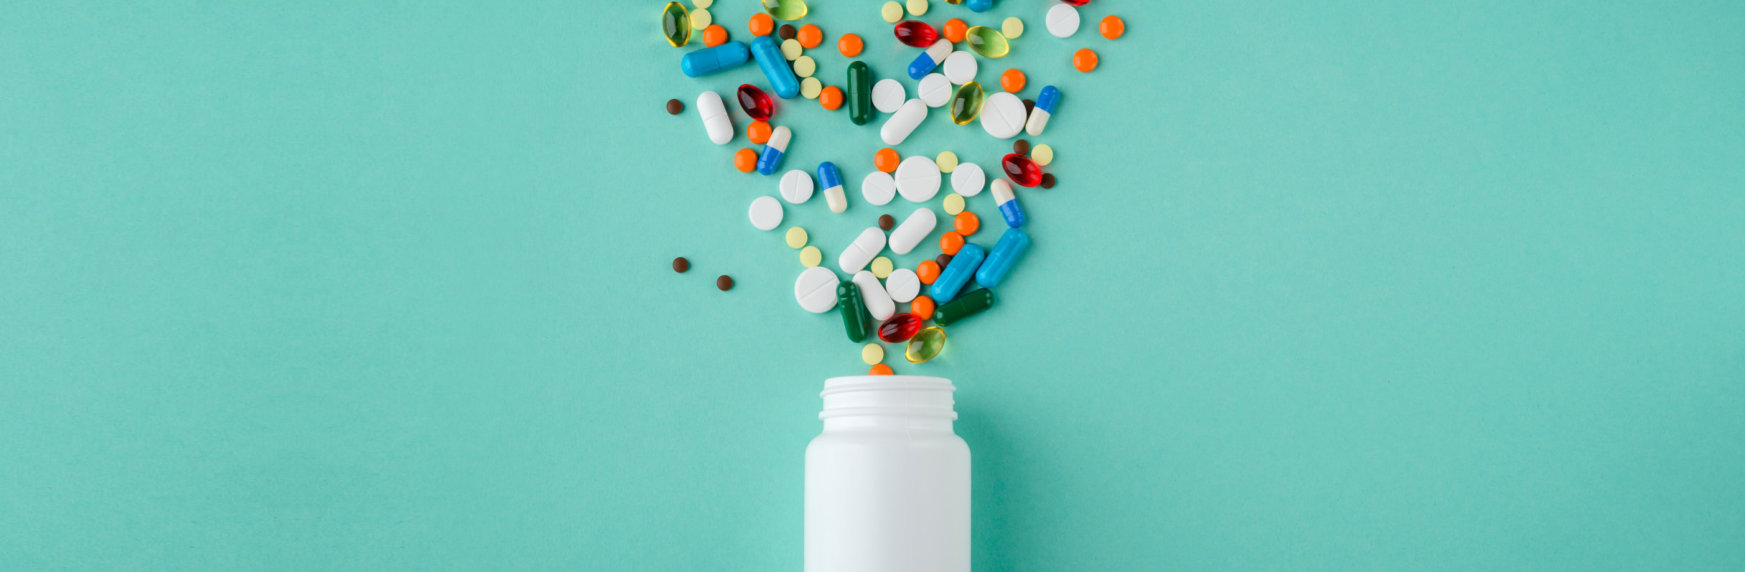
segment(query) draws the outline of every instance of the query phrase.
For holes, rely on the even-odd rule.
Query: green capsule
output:
[[[950,116],[953,122],[959,125],[965,125],[976,119],[983,105],[983,90],[979,83],[972,81],[962,85],[956,90],[950,103]]]
[[[662,19],[662,25],[663,33],[670,44],[675,47],[681,47],[687,44],[692,30],[688,11],[681,2],[669,2],[663,10]]]
[[[939,327],[931,327],[924,329],[909,340],[905,350],[905,358],[912,363],[922,363],[934,358],[943,350],[946,340],[945,332]]]
[[[852,282],[845,282],[839,284],[837,290],[838,302],[847,335],[852,342],[859,343],[866,339],[871,328],[873,320],[868,310],[863,303],[858,287]]]
[[[950,302],[937,307],[932,318],[935,323],[941,326],[949,326],[964,319],[980,313],[991,307],[995,301],[995,295],[988,289],[978,289],[968,293],[961,294]]]
[[[805,0],[762,0],[764,8],[772,17],[781,20],[790,21],[797,20],[805,16],[809,10]]]
[[[863,125],[869,122],[873,116],[870,91],[873,83],[868,65],[858,60],[852,62],[848,67],[846,86],[846,103],[851,121],[856,125]]]
[[[1009,52],[1010,47],[1007,39],[1000,31],[984,26],[972,26],[965,32],[965,40],[974,52],[986,58],[1000,58],[1006,56]]]

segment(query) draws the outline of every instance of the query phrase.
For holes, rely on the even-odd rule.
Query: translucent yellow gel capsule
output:
[[[797,20],[805,16],[809,10],[805,0],[762,0],[765,11],[776,19],[790,21]]]
[[[987,58],[1001,58],[1008,54],[1010,47],[1006,37],[1000,31],[984,26],[973,26],[966,31],[965,40],[973,51],[977,54]]]
[[[940,327],[930,327],[923,330],[910,339],[905,350],[905,358],[912,363],[922,363],[932,359],[941,353],[946,343],[946,334]]]
[[[972,81],[959,87],[955,92],[950,103],[950,116],[953,122],[959,125],[965,125],[976,119],[983,104],[983,91],[979,83]]]
[[[679,2],[670,2],[664,7],[661,21],[663,33],[669,43],[675,47],[681,47],[688,43],[692,30],[687,9]]]

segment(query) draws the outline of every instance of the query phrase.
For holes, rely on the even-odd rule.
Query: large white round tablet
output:
[[[808,312],[817,313],[825,313],[837,305],[837,287],[840,282],[836,274],[827,268],[820,266],[815,266],[801,272],[795,283],[794,294],[800,306]]]
[[[895,184],[897,192],[907,200],[914,202],[926,202],[935,196],[943,179],[936,163],[932,158],[918,155],[902,160],[895,174]]]
[[[863,196],[869,204],[876,206],[883,206],[892,201],[896,193],[896,182],[890,174],[875,170],[864,178],[861,185]]]
[[[815,185],[809,173],[797,169],[791,170],[784,174],[779,183],[779,189],[783,199],[792,204],[801,204],[807,201],[814,194]]]
[[[876,82],[871,91],[871,97],[874,107],[881,113],[893,113],[903,104],[907,97],[905,87],[895,79],[887,78]]]
[[[1076,32],[1080,24],[1080,17],[1076,7],[1062,3],[1057,3],[1047,11],[1045,18],[1046,27],[1050,34],[1059,38],[1068,38]]]
[[[885,287],[892,300],[898,303],[908,303],[919,295],[921,284],[917,274],[908,268],[899,268],[892,271],[885,281]]]
[[[934,108],[942,107],[949,102],[953,94],[953,88],[950,81],[943,75],[938,73],[931,73],[921,79],[917,88],[917,98],[921,99],[927,106]]]
[[[1004,139],[1014,137],[1023,129],[1026,119],[1026,111],[1022,101],[1012,93],[1002,91],[993,94],[986,99],[980,114],[981,125],[987,133],[997,138]]]
[[[956,193],[965,197],[975,196],[982,191],[986,183],[986,176],[982,168],[973,163],[960,163],[951,175],[951,186]]]
[[[760,196],[752,201],[749,211],[750,220],[754,226],[760,230],[769,231],[779,226],[783,217],[783,212],[780,202],[770,196]]]
[[[978,64],[976,58],[967,51],[954,51],[942,64],[944,76],[953,84],[961,85],[974,80],[978,70]]]

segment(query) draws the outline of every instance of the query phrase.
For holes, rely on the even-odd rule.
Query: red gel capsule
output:
[[[915,336],[922,328],[924,320],[912,313],[900,313],[894,315],[878,327],[877,334],[881,340],[888,343],[897,343],[904,342]]]
[[[766,121],[773,115],[774,107],[773,101],[762,89],[750,84],[744,84],[739,87],[737,93],[738,102],[744,111],[755,120]]]
[[[1074,6],[1082,6],[1088,3],[1091,0],[1061,0],[1065,3]]]
[[[927,48],[937,41],[938,35],[935,29],[926,23],[917,21],[904,21],[897,24],[894,29],[895,36],[901,42],[912,47]]]
[[[1018,154],[1006,154],[1002,160],[1002,167],[1006,175],[1015,183],[1024,187],[1034,187],[1042,183],[1042,175],[1041,168],[1030,159]]]

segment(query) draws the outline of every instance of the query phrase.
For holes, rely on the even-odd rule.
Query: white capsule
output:
[[[954,191],[965,197],[971,197],[980,193],[986,183],[986,177],[982,168],[973,163],[960,163],[951,175],[951,184]]]
[[[921,283],[918,276],[914,271],[907,268],[897,268],[885,279],[885,287],[887,292],[896,303],[908,303],[915,299],[919,294]]]
[[[954,91],[950,81],[944,75],[937,73],[931,73],[920,80],[917,90],[917,97],[932,108],[939,108],[949,103]]]
[[[881,129],[881,138],[886,145],[900,145],[920,125],[927,115],[927,107],[920,99],[913,99],[906,102],[893,114],[889,117]],[[1022,103],[1019,110],[1022,111]]]
[[[852,281],[858,287],[863,302],[872,316],[876,320],[883,321],[895,313],[895,305],[893,300],[875,275],[868,271],[863,270],[854,274]]]
[[[799,305],[808,312],[817,313],[824,313],[835,307],[837,303],[836,289],[840,282],[837,276],[826,267],[816,266],[801,272],[796,281],[794,292]]]
[[[1064,3],[1058,3],[1047,11],[1045,18],[1045,25],[1050,34],[1060,38],[1068,38],[1076,32],[1080,24],[1080,15],[1075,7]]]
[[[710,140],[716,144],[721,145],[729,143],[734,135],[734,128],[720,95],[713,91],[706,91],[698,96],[696,107],[705,127]]]
[[[976,58],[967,51],[955,51],[942,64],[944,76],[953,84],[961,85],[973,81],[978,71],[978,64]]]
[[[798,170],[791,170],[784,174],[779,183],[779,191],[784,200],[792,204],[803,204],[814,194],[815,186],[810,175],[804,171]]]
[[[937,164],[932,158],[916,155],[903,160],[895,172],[895,184],[897,192],[904,198],[912,202],[926,202],[935,196],[941,184],[942,177]]]
[[[1026,111],[1022,102],[1017,96],[1007,92],[1002,91],[993,94],[986,99],[980,114],[980,120],[985,132],[997,138],[1004,139],[1013,137],[1023,130],[1026,120]]]
[[[869,204],[876,206],[883,206],[892,201],[896,194],[896,188],[894,179],[890,174],[876,170],[864,177],[861,188],[864,197]]]
[[[937,224],[937,216],[930,208],[922,207],[916,210],[891,232],[889,239],[889,246],[892,251],[899,255],[907,254],[923,241],[935,228]]]
[[[839,256],[839,268],[845,273],[851,274],[860,271],[883,250],[886,244],[886,236],[882,230],[875,226],[866,229],[849,245],[842,252]]]
[[[881,113],[893,113],[906,101],[906,92],[904,86],[895,79],[887,78],[875,83],[871,91],[871,99],[874,107]]]

